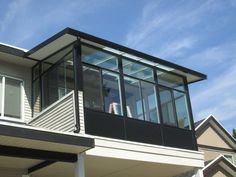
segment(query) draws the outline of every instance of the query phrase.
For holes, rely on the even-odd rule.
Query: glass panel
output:
[[[84,101],[85,107],[102,111],[104,106],[102,94],[102,80],[100,70],[91,68],[86,66],[83,66],[83,78],[84,96]]]
[[[101,51],[102,50],[97,50],[93,48],[85,46],[82,45],[82,61],[93,65],[105,68],[112,70],[118,70],[118,61],[117,57],[105,52]]]
[[[103,92],[105,107],[105,112],[106,112],[119,115],[123,115],[122,107],[121,102],[120,85],[120,80],[119,75],[111,72],[103,71]]]
[[[155,88],[154,84],[149,83],[141,81],[142,92],[143,102],[145,110],[145,120],[148,121],[152,122],[157,123],[159,122],[159,118],[158,114],[157,103],[156,97]]]
[[[71,45],[69,46],[64,49],[60,51],[59,51],[53,55],[49,57],[45,60],[43,61],[42,66],[42,72],[44,72],[60,60],[64,59],[65,61],[64,57],[65,58],[69,56],[72,56],[72,48],[73,46]]]
[[[184,81],[182,77],[166,72],[159,70],[157,70],[158,82],[159,84],[172,88],[184,91],[185,90],[184,85]]]
[[[225,158],[232,163],[233,163],[233,156],[231,155],[224,155]]]
[[[4,112],[4,116],[18,118],[22,117],[21,116],[21,86],[22,82],[21,81],[9,78],[5,78],[5,99],[4,108],[5,106]]]
[[[174,91],[174,96],[175,100],[176,110],[178,122],[178,126],[181,128],[183,128],[190,129],[189,116],[188,108],[186,99],[186,95],[184,93],[176,91]]]
[[[169,89],[161,88],[160,89],[160,94],[161,106],[163,117],[163,122],[168,125],[170,125],[177,126],[177,122],[176,121],[174,112],[172,96],[171,95],[171,91]]]
[[[150,68],[144,65],[142,65],[138,63],[133,62],[125,59],[122,60],[123,66],[123,70],[124,74],[125,74],[138,78],[142,78],[140,79],[151,81],[153,82],[154,80],[153,76],[153,72],[152,68]]]
[[[141,94],[140,91],[139,81],[135,79],[127,78],[129,77],[124,77],[125,94],[126,100],[127,112],[127,116],[133,118],[144,120],[144,116],[142,108]]]
[[[74,89],[74,80],[73,67],[72,56],[72,52],[71,52],[66,56],[63,57],[64,61],[61,61],[61,63],[57,65],[54,65],[54,68],[51,68],[44,73],[42,77],[42,88],[43,86],[42,95],[42,109],[44,109],[53,103],[67,94]]]
[[[33,116],[36,116],[40,111],[40,92],[39,83],[39,79],[38,79],[34,81],[33,84]]]
[[[3,87],[2,82],[2,77],[0,75],[0,117],[2,114],[2,85]]]

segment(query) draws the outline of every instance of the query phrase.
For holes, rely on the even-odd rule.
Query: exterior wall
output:
[[[75,129],[75,122],[74,103],[74,92],[71,92],[65,96],[44,110],[29,123],[31,125],[37,127],[53,130],[65,132],[73,132]]]
[[[23,92],[23,99],[24,103],[23,108],[23,121],[26,122],[30,120],[32,115],[31,104],[31,68],[29,67],[25,67],[20,65],[12,64],[14,63],[9,63],[4,61],[0,61],[0,74],[4,75],[9,76],[23,80],[24,83],[23,84],[24,89]]]
[[[232,149],[216,132],[212,127],[208,127],[198,138],[197,140],[198,144],[203,145],[212,146],[222,148]]]
[[[199,152],[200,151],[204,152],[204,155],[205,161],[213,160],[214,159],[220,155],[222,154],[223,155],[233,155],[234,161],[235,163],[236,161],[236,153],[232,152],[225,151],[221,150],[222,151],[211,149],[203,148],[199,148]]]
[[[205,175],[205,177],[233,177],[233,176],[229,174],[223,169],[219,166],[216,166],[210,173]]]

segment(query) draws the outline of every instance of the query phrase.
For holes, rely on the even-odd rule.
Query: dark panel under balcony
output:
[[[147,122],[140,120],[129,118],[128,118],[126,122],[127,140],[129,140],[139,142],[154,144],[161,145],[162,143],[161,131],[160,126],[159,124],[151,123],[152,122]]]
[[[87,134],[89,134],[106,137],[121,139],[124,139],[124,122],[123,117],[115,115],[97,111],[92,110],[88,109],[85,108],[85,130]]]
[[[193,132],[191,130],[183,129],[175,127],[167,126],[163,126],[163,127],[164,145],[167,146],[179,148],[194,150],[196,150],[195,146],[194,145]]]

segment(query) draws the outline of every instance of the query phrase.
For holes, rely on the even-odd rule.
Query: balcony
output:
[[[70,29],[66,29],[28,52],[28,56],[40,60],[32,69],[33,75],[32,81],[33,89],[33,118],[30,122],[30,125],[63,132],[74,132],[99,137],[104,137],[143,143],[173,147],[193,150],[197,150],[190,100],[188,90],[188,84],[207,78],[205,75],[160,59],[93,36]]]

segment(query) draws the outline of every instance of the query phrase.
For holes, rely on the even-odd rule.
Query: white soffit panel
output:
[[[51,54],[57,51],[73,42],[77,40],[77,37],[69,34],[66,34],[62,36],[53,41],[48,44],[37,50],[31,54],[30,53],[29,57],[39,60],[41,60],[45,58]]]

